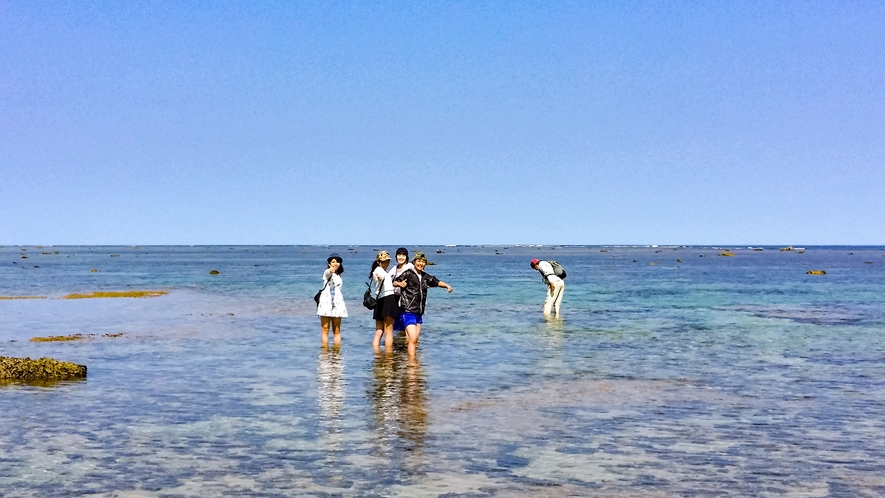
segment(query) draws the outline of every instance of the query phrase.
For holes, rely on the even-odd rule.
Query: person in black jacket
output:
[[[454,290],[451,286],[435,277],[424,272],[427,261],[426,256],[421,252],[416,252],[412,261],[414,268],[406,271],[396,278],[393,285],[402,289],[401,293],[400,304],[401,309],[400,320],[405,327],[408,343],[408,355],[415,356],[426,304],[427,290],[431,287],[443,287],[450,293]]]

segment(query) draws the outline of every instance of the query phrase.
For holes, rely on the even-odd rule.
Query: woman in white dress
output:
[[[317,315],[320,316],[322,331],[321,344],[328,347],[328,335],[331,327],[334,336],[334,345],[339,345],[341,341],[340,331],[341,319],[348,316],[341,289],[343,283],[340,276],[344,270],[342,257],[336,253],[332,253],[327,260],[328,266],[323,275],[324,285],[317,308]]]

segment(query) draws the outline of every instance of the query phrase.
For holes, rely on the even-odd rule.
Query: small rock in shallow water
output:
[[[731,257],[732,257],[736,255],[732,252],[728,251],[724,251],[718,254],[720,255],[718,256]]]
[[[811,275],[824,275],[827,273],[823,270],[810,270],[806,272],[806,274]]]
[[[222,273],[217,270],[214,270],[214,269],[209,272],[210,275],[217,275]]]

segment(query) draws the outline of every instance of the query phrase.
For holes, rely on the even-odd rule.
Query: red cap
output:
[[[531,262],[531,266],[533,267],[539,263],[541,261],[538,259],[533,259]]]

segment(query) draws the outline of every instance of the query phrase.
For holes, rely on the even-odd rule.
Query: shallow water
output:
[[[0,296],[47,296],[36,300],[0,300],[0,355],[54,358],[88,365],[88,380],[39,385],[9,384],[0,387],[0,496],[330,496],[882,496],[885,488],[885,248],[807,247],[804,253],[730,247],[736,257],[717,257],[724,247],[422,247],[436,264],[427,270],[455,287],[454,294],[432,289],[417,362],[400,350],[376,356],[370,346],[374,324],[359,303],[374,249],[393,247],[23,247],[0,247]],[[344,344],[338,351],[319,348],[319,325],[311,302],[329,251],[345,256],[344,290],[350,315],[343,323]],[[527,262],[533,257],[556,259],[568,269],[563,321],[546,322],[539,312],[545,288]],[[168,290],[168,296],[139,299],[58,299],[70,292]],[[32,336],[94,334],[81,341],[32,343]],[[826,276],[805,275],[810,269],[826,269]]]

